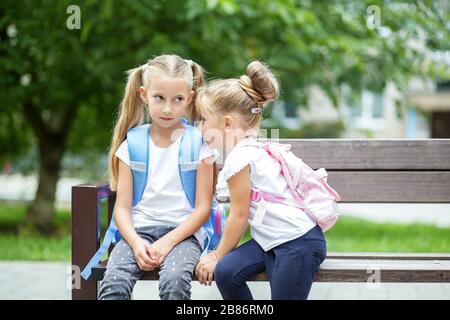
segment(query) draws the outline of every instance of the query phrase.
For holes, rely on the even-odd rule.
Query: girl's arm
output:
[[[228,180],[228,184],[230,192],[230,213],[225,224],[223,236],[218,247],[214,252],[215,255],[219,260],[230,251],[234,249],[239,243],[246,229],[249,212],[251,188],[250,177],[250,170],[248,165]]]
[[[224,228],[224,232],[217,249],[211,252],[206,256],[201,258],[195,269],[195,273],[200,283],[206,285],[212,285],[213,276],[217,262],[226,254],[237,246],[245,231],[249,212],[251,187],[250,178],[250,170],[248,165],[228,180],[228,184],[230,192],[230,213]]]
[[[114,216],[116,223],[121,235],[130,246],[132,248],[139,266],[143,270],[153,270],[157,265],[156,261],[151,259],[148,253],[148,249],[150,248],[150,244],[139,236],[136,232],[131,219],[131,210],[133,187],[133,181],[131,169],[121,160],[119,160],[118,179]]]
[[[200,162],[197,168],[196,187],[196,198],[194,211],[189,216],[183,223],[154,243],[152,246],[154,248],[152,257],[160,263],[164,260],[168,253],[179,243],[194,234],[198,230],[199,230],[209,217],[211,208],[213,189],[213,165],[207,158]]]

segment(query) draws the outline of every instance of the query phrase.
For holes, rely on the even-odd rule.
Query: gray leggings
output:
[[[159,268],[159,294],[161,299],[166,300],[185,300],[190,299],[191,293],[191,283],[193,271],[197,263],[201,253],[201,247],[197,239],[193,235],[178,244],[173,248]],[[111,252],[104,278],[100,285],[99,296],[99,300],[129,300],[136,281],[140,279],[143,273],[139,268],[135,259],[133,251],[126,241],[122,239],[117,244]],[[161,227],[149,227],[135,228],[138,235],[150,243],[152,243],[160,238],[173,229],[173,227]]]

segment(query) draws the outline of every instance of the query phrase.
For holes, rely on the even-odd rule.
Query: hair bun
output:
[[[239,83],[240,85],[255,102],[264,106],[273,101],[277,99],[279,94],[279,85],[277,80],[275,76],[272,72],[266,65],[259,61],[251,61],[247,67],[247,75],[240,76]]]

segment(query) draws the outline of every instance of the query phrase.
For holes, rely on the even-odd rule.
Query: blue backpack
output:
[[[142,198],[146,185],[148,174],[149,162],[149,123],[130,129],[127,134],[127,140],[130,159],[130,165],[133,177],[133,197],[132,206],[137,205]],[[195,209],[196,179],[196,171],[201,147],[203,142],[199,130],[193,126],[189,125],[185,119],[182,120],[185,130],[181,139],[179,154],[179,173],[184,191],[191,206]],[[209,218],[203,226],[206,232],[203,255],[217,247],[221,237],[225,223],[226,217],[225,211],[222,205],[213,200],[211,208],[211,213]],[[115,245],[121,238],[113,216],[106,232],[101,246],[88,263],[80,275],[86,280],[90,277],[93,266],[98,264],[109,248],[111,244]]]

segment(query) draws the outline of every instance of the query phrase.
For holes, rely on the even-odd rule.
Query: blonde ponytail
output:
[[[127,71],[127,84],[126,84],[124,97],[120,105],[119,110],[118,118],[114,128],[110,149],[109,148],[108,163],[109,185],[111,190],[115,191],[117,188],[117,184],[119,160],[115,155],[115,154],[121,143],[125,140],[128,130],[143,123],[145,119],[146,115],[145,105],[139,95],[139,87],[142,86],[142,67],[138,67]]]
[[[189,120],[192,122],[198,121],[200,119],[200,115],[198,111],[195,106],[195,101],[196,101],[199,89],[203,86],[205,81],[204,78],[204,71],[202,67],[198,64],[194,62],[192,62],[192,66],[193,80],[192,89],[194,92],[194,94],[190,104],[187,108],[187,112]]]

